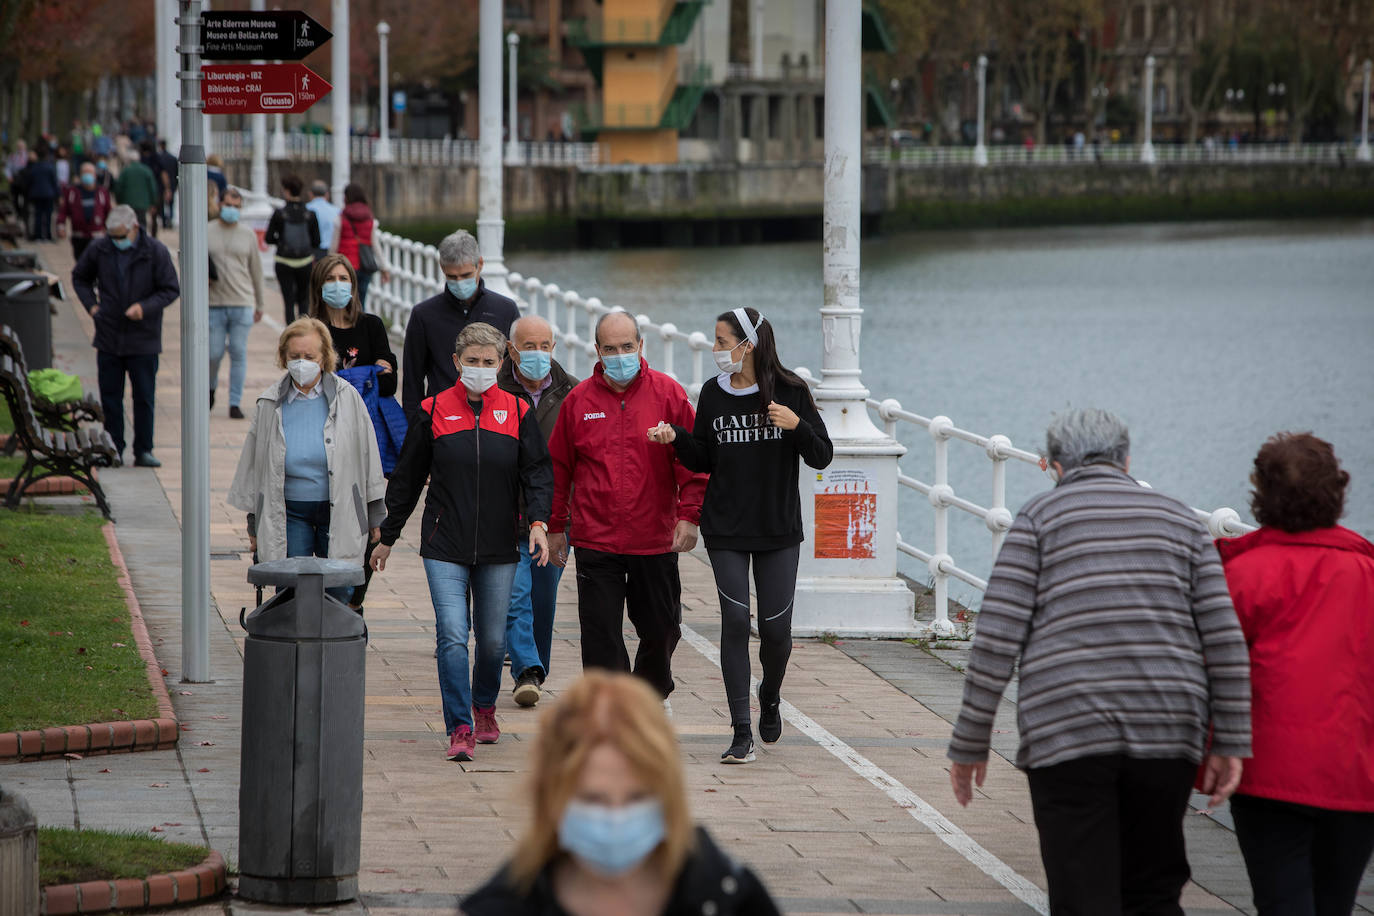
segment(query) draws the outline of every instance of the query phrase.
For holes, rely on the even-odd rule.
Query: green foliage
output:
[[[128,878],[141,879],[150,875],[167,873],[199,865],[210,853],[205,847],[169,842],[142,834],[56,828],[40,828],[38,832],[39,862],[39,878],[41,886]]]
[[[146,675],[146,665],[132,638],[127,607],[101,530],[102,520],[98,515],[73,516],[0,508],[0,656],[0,731],[154,717],[157,707]]]

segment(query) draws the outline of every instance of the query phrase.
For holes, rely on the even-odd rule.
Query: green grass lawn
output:
[[[167,873],[200,864],[210,852],[203,847],[167,842],[155,837],[130,833],[112,833],[103,831],[39,828],[38,835],[40,884],[44,886],[91,881],[146,877],[153,874]]]
[[[101,529],[102,519],[95,512],[80,517],[0,508],[0,671],[0,731],[155,717],[158,710],[130,629],[129,614]]]

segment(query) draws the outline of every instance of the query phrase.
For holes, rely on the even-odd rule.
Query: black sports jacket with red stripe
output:
[[[394,545],[417,503],[428,478],[429,486],[420,533],[420,555],[427,558],[466,565],[516,563],[519,558],[516,544],[521,530],[520,497],[523,493],[531,521],[549,519],[555,482],[548,449],[529,402],[494,385],[483,394],[480,408],[475,411],[461,382],[421,403],[421,419],[410,426],[386,493],[387,516],[381,527],[381,543]]]

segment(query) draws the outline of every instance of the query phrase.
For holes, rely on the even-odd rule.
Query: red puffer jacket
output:
[[[1374,652],[1374,544],[1349,529],[1340,526],[1297,533],[1266,527],[1238,539],[1217,541],[1231,596],[1251,653],[1253,759],[1245,761],[1240,793],[1334,810],[1374,811],[1374,680],[1370,667]]]
[[[553,511],[548,525],[553,533],[568,528],[570,488],[573,494],[571,527],[574,545],[605,552],[632,555],[662,554],[671,551],[674,527],[682,519],[698,525],[708,475],[692,473],[677,461],[674,448],[648,441],[647,430],[663,421],[691,428],[695,414],[682,387],[667,375],[650,369],[641,357],[641,371],[624,392],[615,392],[604,378],[602,364],[598,362],[592,376],[575,386],[564,400],[549,442],[555,474]]]

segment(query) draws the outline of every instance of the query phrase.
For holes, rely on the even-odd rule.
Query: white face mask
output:
[[[303,388],[311,385],[319,377],[321,370],[319,364],[311,360],[297,359],[287,362],[287,369],[296,385]]]
[[[742,352],[739,361],[731,361],[731,355],[735,350],[743,346],[743,341],[732,350],[720,351],[713,351],[713,358],[718,368],[721,372],[728,373],[733,375],[742,371],[744,362],[744,355]]]
[[[496,367],[485,367],[464,365],[460,370],[461,374],[460,379],[469,392],[474,395],[481,395],[493,386],[496,382],[498,370]]]

